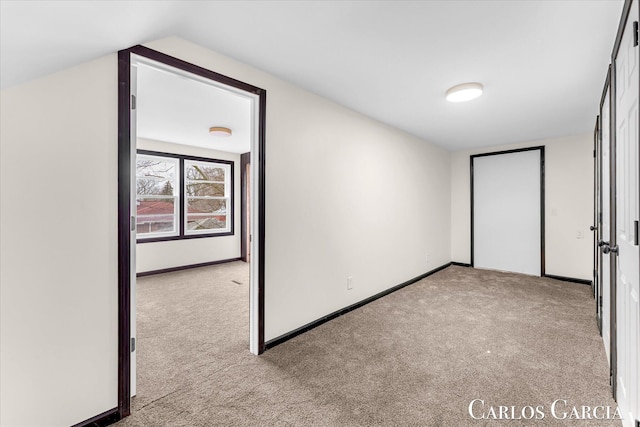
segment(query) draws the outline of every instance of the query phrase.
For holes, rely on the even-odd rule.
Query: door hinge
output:
[[[599,296],[599,307],[602,308],[603,302],[603,297],[601,296]]]
[[[634,222],[634,245],[637,246],[639,245],[639,222],[640,221],[636,220]]]
[[[135,216],[131,216],[130,219],[130,231],[135,231],[136,229],[136,218]]]
[[[134,110],[136,109],[136,102],[137,100],[135,95],[131,95],[131,109]]]
[[[133,353],[135,351],[136,341],[135,337],[131,337],[131,352]]]
[[[633,26],[634,48],[636,46],[638,46],[639,42],[639,28],[638,21],[634,21]]]

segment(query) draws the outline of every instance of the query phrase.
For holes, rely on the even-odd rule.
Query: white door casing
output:
[[[631,9],[630,15],[626,22],[618,53],[615,60],[616,96],[615,112],[616,138],[616,233],[617,256],[612,254],[612,261],[617,262],[616,305],[617,350],[616,395],[625,427],[632,427],[640,417],[639,369],[640,359],[640,301],[639,292],[640,272],[639,268],[640,258],[637,242],[637,222],[639,218],[638,173],[638,146],[639,142],[638,127],[639,116],[638,105],[639,99],[638,48],[634,39],[634,23],[638,18],[638,1],[636,0]]]
[[[137,339],[136,314],[136,225],[135,219],[137,215],[136,182],[136,163],[137,141],[137,110],[135,104],[137,100],[137,66],[133,62],[130,68],[130,100],[131,104],[130,115],[130,177],[131,175],[130,186],[130,248],[130,306],[131,310],[130,319],[130,324],[132,347],[130,363],[130,395],[135,397],[137,383],[136,379],[137,353],[136,347]]]

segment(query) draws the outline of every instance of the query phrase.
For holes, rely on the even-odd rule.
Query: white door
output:
[[[531,150],[476,156],[472,157],[473,174],[473,267],[537,275],[543,274],[541,265],[541,175],[542,149]]]
[[[602,155],[601,172],[602,176],[601,185],[602,209],[601,242],[610,242],[610,158],[609,154],[610,150],[610,92],[608,89],[605,96],[601,114],[602,120]],[[600,274],[602,294],[602,336],[607,357],[610,364],[610,342],[611,336],[610,331],[611,325],[610,312],[610,256],[604,255],[600,264],[601,270]]]
[[[630,427],[635,425],[635,420],[640,419],[639,386],[640,341],[639,270],[640,256],[637,243],[638,199],[638,98],[639,94],[638,49],[634,41],[634,23],[638,18],[638,1],[635,1],[625,27],[618,54],[615,61],[616,69],[616,196],[617,225],[616,230],[618,253],[612,257],[617,263],[617,320],[617,389],[616,394],[624,425]]]
[[[596,314],[598,327],[602,335],[602,321],[601,302],[602,298],[601,279],[599,275],[601,268],[602,255],[597,243],[600,239],[600,232],[602,225],[600,220],[602,211],[601,196],[601,161],[602,157],[601,134],[601,110],[597,120],[594,149],[595,156],[594,167],[594,219],[593,223],[595,227],[594,229],[594,273],[593,277],[594,291],[594,295],[596,306]]]

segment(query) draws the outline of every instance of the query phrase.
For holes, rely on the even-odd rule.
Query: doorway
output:
[[[256,161],[251,163],[250,210],[249,221],[253,235],[251,242],[252,259],[250,277],[250,319],[249,348],[252,353],[259,354],[264,351],[264,256],[265,236],[264,232],[265,194],[264,178],[265,126],[266,91],[256,87],[200,67],[142,46],[137,46],[118,52],[118,120],[119,134],[118,167],[119,171],[118,196],[118,259],[119,269],[118,302],[118,410],[120,419],[130,414],[130,398],[135,389],[135,257],[136,253],[135,244],[136,215],[135,208],[136,106],[136,63],[150,63],[166,72],[198,80],[204,83],[225,89],[249,100],[251,104],[251,149]]]
[[[545,274],[544,259],[544,147],[533,147],[522,149],[471,155],[471,265],[477,268],[482,268],[541,276]]]

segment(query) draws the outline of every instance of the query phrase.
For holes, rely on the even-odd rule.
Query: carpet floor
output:
[[[132,415],[116,424],[122,426],[515,426],[550,425],[621,426],[620,420],[571,420],[571,407],[595,406],[616,408],[608,384],[608,364],[595,321],[594,302],[588,286],[542,278],[453,266],[329,322],[276,347],[257,357],[248,352],[249,265],[239,262],[139,278],[137,302],[138,354],[137,396],[132,400]],[[500,415],[500,405],[509,407],[506,417],[526,417],[539,406],[537,416],[544,419],[523,420],[472,419],[468,407],[474,399],[482,399],[474,405],[474,417]],[[556,399],[563,399],[556,407],[557,420],[550,408]]]

